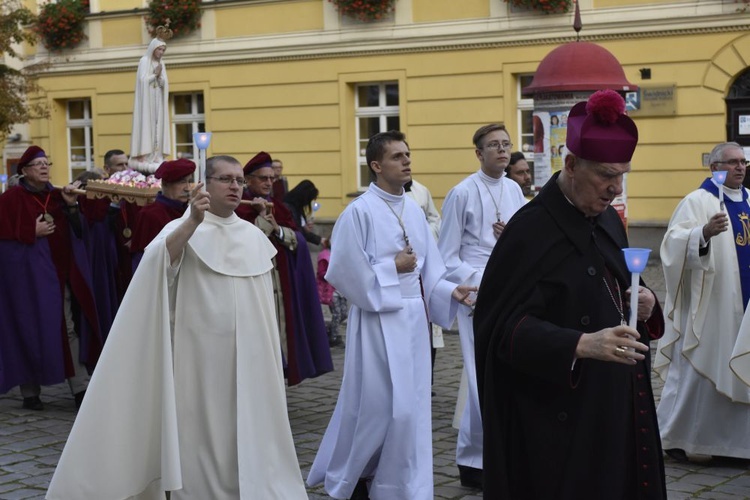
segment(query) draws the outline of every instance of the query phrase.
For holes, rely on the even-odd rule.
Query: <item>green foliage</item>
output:
[[[365,22],[377,21],[385,17],[389,12],[393,11],[396,0],[328,0],[334,4],[338,11],[343,15]]]
[[[46,109],[40,105],[29,105],[26,96],[35,91],[36,87],[33,82],[23,72],[0,63],[0,140],[5,138],[14,124],[25,123],[33,118],[46,116]],[[34,44],[36,40],[35,34],[23,27],[33,26],[36,20],[36,16],[21,4],[19,0],[4,0],[0,6],[0,51],[10,58],[17,58],[18,54],[12,45],[24,43]]]
[[[527,7],[533,10],[549,14],[562,13],[566,13],[570,11],[573,4],[573,0],[504,0],[513,5]]]
[[[84,33],[84,21],[89,8],[89,0],[59,0],[55,3],[47,3],[41,7],[39,16],[33,28],[47,49],[54,52],[75,48],[86,37]]]
[[[172,31],[174,36],[184,36],[199,28],[201,24],[200,0],[150,0],[145,21],[149,32],[152,36],[156,36],[156,27],[167,25]]]

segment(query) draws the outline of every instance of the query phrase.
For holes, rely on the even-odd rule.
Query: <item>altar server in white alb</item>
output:
[[[164,491],[171,491],[172,500],[239,499],[292,500],[307,498],[296,456],[287,414],[279,335],[275,317],[271,276],[274,248],[260,230],[235,215],[244,182],[241,164],[233,157],[221,156],[207,160],[205,192],[197,186],[185,216],[168,224],[149,245],[118,312],[102,356],[47,493],[47,499],[85,500],[164,499]]]
[[[666,380],[657,410],[663,446],[667,454],[678,460],[687,460],[689,454],[697,454],[750,459],[750,320],[746,311],[750,293],[750,215],[749,192],[742,184],[747,169],[743,148],[738,143],[722,143],[715,147],[709,157],[711,171],[727,171],[723,187],[710,177],[680,202],[671,219],[661,247],[661,255],[666,281],[665,333],[659,342],[654,368]],[[723,204],[719,197],[723,191]]]
[[[479,286],[488,260],[497,241],[507,222],[526,201],[518,184],[503,174],[508,165],[513,146],[505,127],[500,124],[489,124],[478,129],[473,136],[475,153],[481,167],[448,192],[443,205],[443,221],[438,245],[448,271],[446,278],[453,283]],[[458,310],[458,325],[464,364],[463,374],[468,392],[462,412],[457,443],[456,458],[462,485],[482,489],[482,423],[477,390],[473,321],[471,308],[463,306]]]
[[[472,288],[453,284],[441,278],[445,267],[423,213],[416,203],[404,194],[403,186],[411,179],[410,152],[402,132],[391,131],[378,134],[370,139],[366,152],[369,167],[376,174],[376,181],[342,213],[333,230],[330,265],[325,278],[352,303],[347,328],[347,344],[342,385],[337,404],[308,477],[309,486],[324,483],[327,493],[335,499],[412,500],[433,500],[433,489],[429,320],[449,328],[459,301],[467,301]]]

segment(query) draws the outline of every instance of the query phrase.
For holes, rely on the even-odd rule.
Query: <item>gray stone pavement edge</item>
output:
[[[75,417],[74,402],[65,384],[43,388],[42,398],[46,406],[45,412],[23,411],[17,389],[0,397],[0,500],[38,499],[43,497]],[[442,500],[479,500],[482,493],[460,486],[455,463],[456,430],[451,426],[462,365],[458,337],[454,331],[445,334],[446,347],[438,351],[436,366],[433,405],[433,430],[435,498]],[[288,389],[288,409],[302,475],[306,477],[335,404],[342,374],[344,347],[332,349],[336,371]],[[667,457],[665,461],[669,500],[696,499],[750,499],[750,472],[748,463],[738,461],[724,462],[708,461],[686,464],[678,463]],[[643,277],[662,301],[664,297],[664,284],[659,262],[651,262]],[[321,500],[329,498],[321,487],[307,489],[311,500]],[[655,374],[652,380],[657,400],[663,383]],[[117,450],[112,450],[112,457],[116,460]]]

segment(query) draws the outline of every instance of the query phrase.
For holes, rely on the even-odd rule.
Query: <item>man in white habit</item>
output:
[[[443,205],[443,220],[438,247],[449,271],[445,278],[454,283],[479,286],[487,262],[497,241],[507,222],[526,202],[519,184],[504,175],[513,147],[504,125],[490,124],[480,127],[474,134],[473,141],[480,168],[449,191]],[[477,387],[472,309],[464,306],[459,308],[458,315],[459,334],[464,362],[461,385],[467,389],[464,407],[456,409],[461,412],[456,454],[461,484],[468,487],[482,489],[483,439],[482,424]],[[464,401],[464,397],[459,397],[459,407]]]
[[[230,156],[217,156],[206,161],[206,191],[197,186],[185,215],[167,225],[148,247],[119,310],[105,348],[50,485],[46,498],[77,500],[164,499],[164,491],[171,491],[171,500],[243,499],[286,500],[307,498],[297,460],[287,414],[280,344],[274,309],[271,274],[275,249],[261,231],[233,213],[239,204],[244,180],[241,164]]]
[[[743,320],[750,297],[750,217],[749,192],[742,184],[746,169],[744,151],[739,144],[730,142],[717,145],[709,155],[710,171],[727,171],[723,187],[710,177],[680,202],[672,216],[660,249],[666,282],[665,333],[659,342],[654,368],[665,381],[657,413],[664,451],[677,460],[686,461],[691,454],[750,459],[750,321]],[[723,191],[723,204],[719,197]]]
[[[411,500],[433,500],[433,491],[430,358],[430,320],[447,328],[455,315],[458,301],[466,301],[473,288],[455,285],[442,279],[445,267],[422,211],[404,192],[403,187],[411,178],[410,153],[402,132],[390,131],[377,134],[367,143],[366,158],[377,180],[344,210],[333,228],[330,265],[325,278],[352,303],[348,320],[344,374],[337,404],[307,480],[311,486],[323,483],[328,494],[336,499]]]

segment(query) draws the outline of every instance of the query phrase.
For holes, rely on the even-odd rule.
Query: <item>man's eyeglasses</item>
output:
[[[218,177],[210,176],[206,178],[215,180],[221,184],[230,185],[235,182],[241,187],[246,185],[246,181],[243,177],[222,176]]]
[[[719,164],[727,164],[733,167],[743,166],[743,167],[747,166],[747,160],[745,159],[730,159],[732,160],[722,161],[717,161],[714,163]]]
[[[41,162],[30,163],[25,166],[32,167],[42,167],[46,166],[47,167],[51,167],[53,163],[45,161],[41,161]]]
[[[493,149],[497,151],[503,150],[508,151],[512,149],[513,145],[513,143],[509,142],[492,142],[490,143],[485,145],[484,148],[487,149]]]
[[[250,174],[250,176],[256,178],[262,182],[266,182],[271,181],[275,178],[273,175],[264,175],[266,176],[260,175]]]

